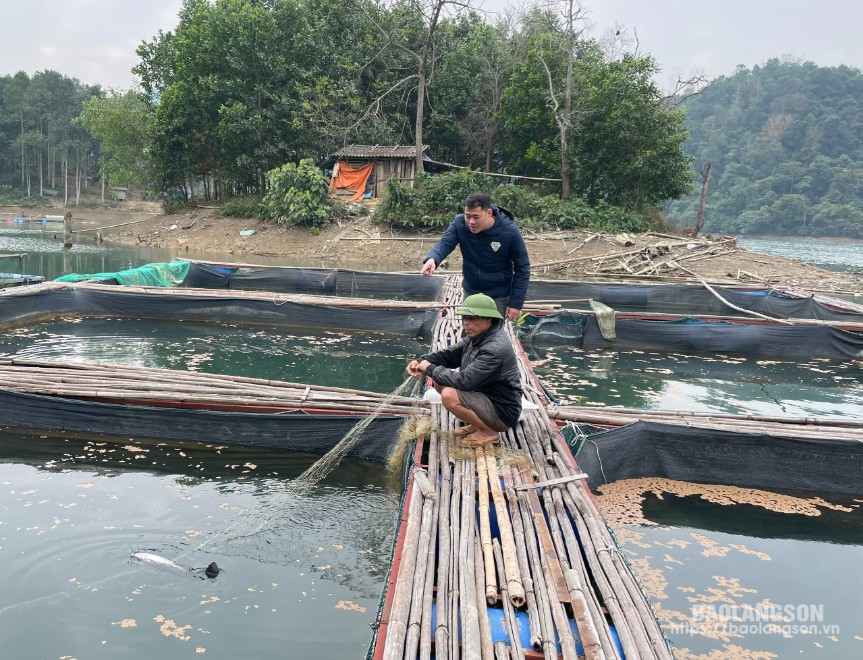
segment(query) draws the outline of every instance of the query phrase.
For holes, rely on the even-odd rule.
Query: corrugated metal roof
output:
[[[402,145],[350,145],[333,153],[333,156],[339,158],[399,158],[412,159],[416,157],[416,149],[415,145],[406,146]],[[429,149],[429,145],[423,145],[423,153]]]

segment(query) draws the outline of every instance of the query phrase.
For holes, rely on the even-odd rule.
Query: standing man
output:
[[[430,378],[441,397],[441,403],[448,411],[467,425],[456,431],[455,435],[466,436],[460,444],[467,447],[476,447],[498,442],[500,433],[514,426],[520,416],[522,403],[521,381],[515,352],[504,330],[504,324],[493,299],[483,294],[474,294],[467,297],[455,313],[462,316],[466,337],[454,346],[421,357],[408,363],[407,372],[417,379],[424,375]]]
[[[458,245],[461,249],[463,260],[463,287],[466,295],[483,293],[493,298],[499,311],[505,319],[514,321],[518,318],[526,296],[530,273],[530,263],[525,243],[511,213],[500,207],[492,205],[490,197],[483,192],[474,192],[463,201],[464,213],[457,215],[442,237],[432,248],[425,260],[421,271],[421,275],[432,275],[440,264]]]

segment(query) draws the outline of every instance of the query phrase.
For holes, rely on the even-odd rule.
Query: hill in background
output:
[[[719,78],[702,93],[689,98],[685,103],[691,134],[684,150],[694,157],[693,167],[696,171],[697,193],[665,206],[667,216],[681,226],[694,225],[701,187],[700,171],[708,160],[714,163],[705,216],[705,230],[724,233],[774,235],[827,236],[863,238],[863,71],[848,67],[819,67],[812,63],[789,62],[771,58],[766,64],[749,69],[741,65],[733,76]]]

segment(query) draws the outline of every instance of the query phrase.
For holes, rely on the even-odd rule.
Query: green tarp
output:
[[[149,264],[133,269],[109,273],[87,274],[70,274],[59,277],[54,281],[65,282],[98,281],[107,283],[113,280],[116,284],[131,286],[147,286],[170,287],[176,286],[183,282],[189,270],[190,262],[186,261],[177,261],[168,263],[157,263]]]

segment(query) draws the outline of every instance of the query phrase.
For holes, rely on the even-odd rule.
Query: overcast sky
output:
[[[695,0],[584,0],[596,37],[618,25],[637,30],[640,52],[654,55],[663,71],[657,81],[666,89],[673,74],[689,75],[701,71],[712,77],[732,74],[739,63],[752,67],[774,57],[788,55],[828,66],[843,64],[863,69],[863,41],[859,35],[863,24],[863,0],[730,0],[706,2]],[[135,82],[129,69],[137,63],[135,49],[142,40],[151,40],[159,30],[173,30],[182,0],[17,0],[3,3],[3,39],[0,48],[0,75],[51,69],[89,84],[100,84],[106,88],[127,89]],[[485,9],[500,9],[515,0],[483,0]]]

